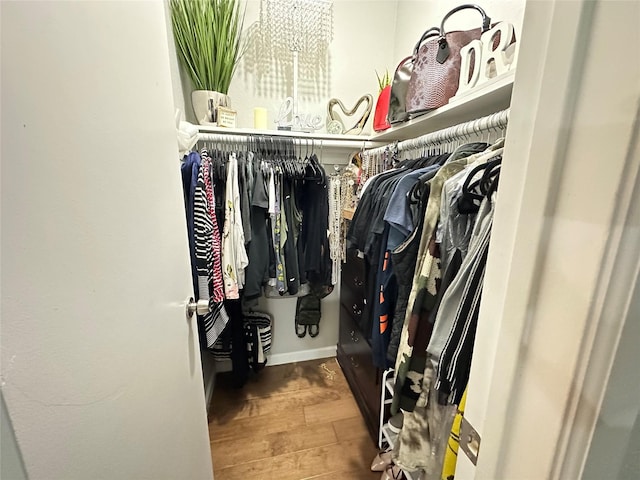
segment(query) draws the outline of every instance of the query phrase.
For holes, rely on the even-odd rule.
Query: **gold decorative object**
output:
[[[333,98],[328,102],[328,111],[327,128],[330,133],[337,133],[352,134],[356,135],[361,133],[371,113],[373,104],[373,97],[369,93],[359,98],[353,108],[349,110],[347,110],[341,100]],[[334,107],[337,105],[340,109],[345,117],[351,117],[355,115],[359,107],[366,102],[366,109],[351,129],[345,130],[344,123],[340,116],[334,112]]]

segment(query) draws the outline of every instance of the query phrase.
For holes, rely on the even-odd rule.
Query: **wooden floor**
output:
[[[250,380],[243,389],[233,389],[228,374],[220,374],[217,378],[211,406],[209,429],[215,480],[300,480],[304,479],[325,480],[378,480],[381,474],[368,471],[377,450],[369,434],[347,383],[335,358],[268,367]]]

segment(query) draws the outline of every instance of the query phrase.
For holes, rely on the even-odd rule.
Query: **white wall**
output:
[[[448,11],[461,4],[466,3],[461,1],[453,2],[449,0],[398,0],[395,31],[395,38],[393,54],[396,64],[411,53],[416,43],[427,29],[433,27],[439,27],[442,20]],[[502,21],[508,21],[514,25],[518,39],[521,31],[525,2],[524,0],[483,0],[475,3],[482,7],[493,22]],[[472,9],[455,13],[446,23],[446,30],[464,30],[481,26],[481,16]]]
[[[314,96],[310,98],[301,98],[299,107],[300,111],[316,114],[322,117],[324,126],[328,100],[333,97],[341,99],[347,108],[351,108],[359,97],[368,93],[374,97],[374,108],[378,93],[376,71],[383,72],[387,67],[390,71],[394,68],[393,51],[393,34],[395,26],[396,0],[334,0],[333,11],[333,41],[330,46],[330,57],[328,95]],[[284,96],[257,93],[253,75],[248,72],[247,62],[251,62],[251,55],[246,55],[240,63],[237,71],[232,81],[229,93],[233,107],[238,113],[237,126],[242,127],[253,128],[253,108],[258,106],[268,109],[269,128],[276,129],[274,122]],[[260,0],[248,0],[246,4],[245,31],[257,27],[260,9]],[[184,97],[187,101],[187,120],[195,122],[189,101],[191,88],[183,74]],[[269,77],[270,82],[282,83],[288,80],[275,74]],[[369,131],[373,116],[373,110],[367,126]]]
[[[296,298],[272,299],[261,298],[260,306],[273,314],[274,320],[271,357],[268,364],[274,364],[288,363],[294,360],[303,359],[320,358],[334,356],[338,337],[339,323],[339,285],[336,285],[335,290],[321,301],[322,316],[320,323],[320,334],[313,339],[308,335],[301,339],[295,333],[294,321],[296,309]]]

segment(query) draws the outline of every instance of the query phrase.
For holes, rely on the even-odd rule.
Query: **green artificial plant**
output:
[[[229,86],[237,65],[244,51],[242,32],[244,20],[244,11],[241,11],[239,0],[170,0],[171,17],[174,37],[181,63],[186,70],[196,90],[208,90],[228,94]]]
[[[376,72],[376,76],[378,81],[379,89],[379,94],[386,87],[390,85],[391,85],[391,77],[390,77],[388,69],[387,69],[382,77],[379,75],[377,71]]]

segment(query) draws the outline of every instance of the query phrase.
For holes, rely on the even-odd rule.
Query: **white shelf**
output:
[[[202,125],[198,125],[199,133],[204,134],[233,135],[257,135],[290,137],[321,142],[323,146],[330,148],[341,148],[350,149],[373,148],[398,140],[399,141],[417,137],[438,130],[488,115],[510,107],[515,71],[511,71],[459,97],[453,97],[447,105],[415,118],[377,134],[369,135],[341,135],[325,133],[309,133],[293,131],[275,130],[261,130],[245,128],[228,128]]]
[[[398,434],[392,432],[388,424],[389,423],[385,423],[382,428],[383,435],[388,444],[391,448],[394,448],[397,437]]]
[[[382,429],[384,437],[389,445],[389,447],[394,448],[397,438],[398,434],[392,432],[389,428],[388,424],[385,424]],[[419,476],[419,472],[411,472],[403,469],[403,472],[407,480],[416,480]]]
[[[515,71],[511,71],[506,74],[472,90],[467,94],[458,98],[453,97],[447,105],[374,135],[369,138],[373,142],[381,142],[385,143],[413,138],[497,112],[510,107]]]
[[[382,425],[384,410],[384,404],[388,404],[392,402],[392,399],[394,387],[394,372],[392,368],[385,371],[383,376],[384,380],[384,389],[382,393],[383,404],[381,410],[381,422],[380,431],[382,435],[378,447],[383,448],[382,440],[386,441],[386,442],[390,448],[394,448],[398,435],[399,434],[393,432],[390,427],[388,422],[383,424]],[[409,480],[416,480],[420,477],[419,472],[410,472],[403,469],[404,476]],[[391,397],[386,400],[385,389]]]
[[[394,141],[400,141],[418,137],[438,130],[469,121],[509,108],[515,75],[515,71],[511,71],[506,74],[470,91],[466,94],[458,97],[453,97],[447,105],[415,118],[377,134],[349,135],[341,135],[325,133],[309,133],[293,131],[275,130],[261,130],[246,128],[229,128],[201,125],[197,126],[202,137],[208,134],[217,135],[237,135],[242,136],[257,135],[296,138],[317,143],[320,148],[344,150],[352,151],[383,146]]]
[[[393,395],[394,391],[394,377],[390,377],[389,379],[388,377],[385,383],[386,388],[390,395]]]
[[[199,134],[225,135],[252,136],[263,136],[295,138],[316,142],[320,146],[330,148],[360,149],[365,148],[370,148],[382,145],[381,143],[371,141],[369,135],[343,135],[324,133],[310,133],[294,131],[276,130],[262,130],[246,128],[230,128],[202,125],[198,125]]]

